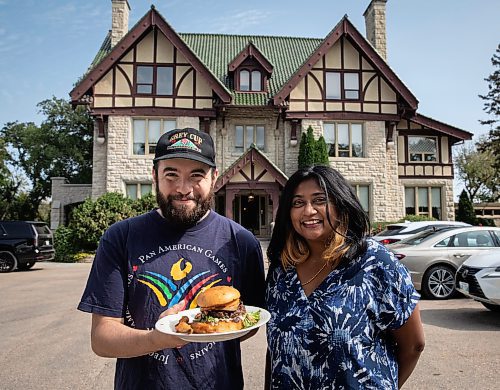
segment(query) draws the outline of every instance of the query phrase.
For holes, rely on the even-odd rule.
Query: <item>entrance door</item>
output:
[[[263,234],[262,230],[266,225],[266,196],[249,194],[247,195],[236,195],[234,202],[234,220],[253,233],[254,235],[259,236]]]

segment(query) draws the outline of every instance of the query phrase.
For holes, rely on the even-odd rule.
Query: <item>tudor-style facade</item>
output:
[[[345,16],[324,39],[208,34],[177,34],[153,7],[130,31],[122,24],[128,24],[128,0],[113,0],[113,29],[104,42],[89,71],[70,94],[74,105],[86,104],[96,120],[92,185],[88,195],[95,198],[108,191],[118,191],[135,198],[151,190],[151,168],[155,145],[160,134],[173,128],[194,127],[211,134],[216,144],[216,160],[220,175],[216,185],[216,209],[250,229],[258,236],[267,237],[277,208],[279,193],[287,179],[297,168],[298,144],[302,133],[311,125],[316,136],[323,135],[329,147],[330,164],[344,174],[356,190],[372,221],[395,221],[407,214],[429,214],[443,220],[454,220],[452,146],[459,141],[471,138],[472,134],[417,113],[418,101],[388,65],[385,59],[385,0],[373,0],[366,10],[367,35],[373,37],[370,44]],[[53,191],[60,199],[53,199],[51,222],[53,228],[64,220],[64,185],[59,178],[53,181]]]

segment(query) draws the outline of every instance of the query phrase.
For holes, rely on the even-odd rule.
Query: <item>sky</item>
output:
[[[419,100],[418,112],[474,134],[474,141],[490,130],[478,121],[489,117],[483,111],[484,102],[477,96],[488,92],[486,79],[492,72],[491,58],[500,42],[500,0],[388,0],[386,6],[387,40],[388,63],[403,82]],[[75,82],[87,69],[111,26],[111,0],[0,0],[0,127],[11,121],[40,123],[44,119],[38,112],[37,103],[54,96],[67,99]],[[178,32],[266,35],[324,38],[345,14],[361,33],[366,34],[363,14],[370,0],[264,0],[243,1],[239,0],[128,0],[131,8],[129,23],[130,28],[154,5],[172,27]]]

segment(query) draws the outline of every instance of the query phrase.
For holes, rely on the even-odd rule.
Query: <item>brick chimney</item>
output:
[[[111,42],[111,46],[113,47],[125,36],[128,31],[128,27],[129,15],[130,7],[127,0],[111,0],[112,4],[112,19]]]
[[[387,60],[386,28],[386,4],[387,0],[372,0],[364,13],[366,29],[366,37],[384,60]]]

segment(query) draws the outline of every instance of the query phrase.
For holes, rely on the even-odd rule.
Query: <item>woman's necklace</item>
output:
[[[300,284],[303,286],[305,286],[313,281],[325,268],[328,263],[326,261],[324,264],[315,275],[306,282]]]

